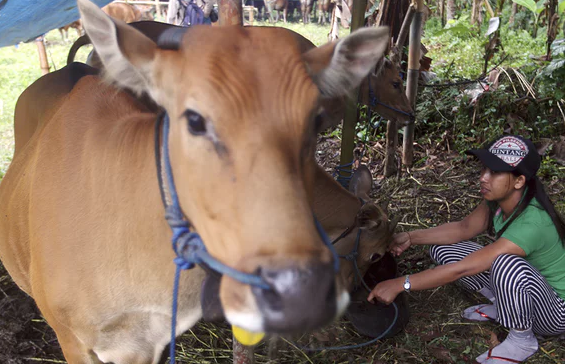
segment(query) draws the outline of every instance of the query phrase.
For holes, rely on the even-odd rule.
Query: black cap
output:
[[[486,148],[482,149],[474,149],[466,151],[466,153],[475,156],[487,167],[493,171],[502,172],[517,172],[525,176],[527,180],[535,176],[541,164],[541,158],[535,146],[531,141],[520,136],[508,135],[499,138],[488,144]]]

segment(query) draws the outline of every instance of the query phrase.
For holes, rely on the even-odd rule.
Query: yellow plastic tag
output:
[[[247,346],[251,346],[255,345],[261,341],[265,335],[265,333],[258,333],[250,332],[241,328],[237,326],[232,325],[232,329],[234,337],[242,344]]]

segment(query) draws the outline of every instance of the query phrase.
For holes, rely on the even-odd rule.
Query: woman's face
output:
[[[483,167],[480,176],[480,192],[486,201],[502,201],[506,199],[514,192],[524,186],[519,180],[520,178],[514,175],[510,172],[499,172],[493,171],[487,167]]]

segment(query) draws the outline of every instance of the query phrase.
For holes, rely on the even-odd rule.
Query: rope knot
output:
[[[195,267],[195,263],[187,262],[183,257],[179,257],[177,256],[174,260],[175,265],[182,270],[186,270],[191,269]]]
[[[187,228],[182,228],[173,228],[173,248],[177,256],[174,261],[177,266],[184,270],[193,268],[196,264],[200,264],[202,261],[199,256],[198,252],[207,252],[199,234],[194,232],[190,232]]]

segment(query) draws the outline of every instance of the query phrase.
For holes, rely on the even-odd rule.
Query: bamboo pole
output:
[[[358,116],[357,103],[359,91],[357,87],[352,93],[352,98],[346,102],[346,106],[343,124],[341,149],[340,164],[343,166],[350,164],[353,160],[354,141],[355,133],[355,127],[357,123]],[[353,5],[352,14],[351,32],[352,32],[364,26],[364,20],[365,10],[367,6],[367,0],[356,0]],[[344,181],[348,181],[352,174],[350,169],[345,170],[341,169],[338,179],[342,185],[345,185]]]
[[[404,46],[406,42],[406,38],[408,34],[409,29],[413,19],[415,11],[413,6],[409,6],[400,30],[395,43],[396,47],[400,49]]]
[[[419,74],[421,45],[421,34],[423,14],[424,7],[423,0],[413,0],[412,6],[415,11],[414,18],[412,22],[410,32],[407,83],[407,90],[406,88],[407,97],[414,109],[415,109]],[[411,168],[413,161],[414,124],[410,123],[404,128],[403,147],[403,151],[402,160],[404,165]]]
[[[42,75],[49,73],[49,66],[44,42],[44,38],[45,37],[41,36],[37,38],[36,38],[35,42],[37,46],[39,56],[40,64]]]

